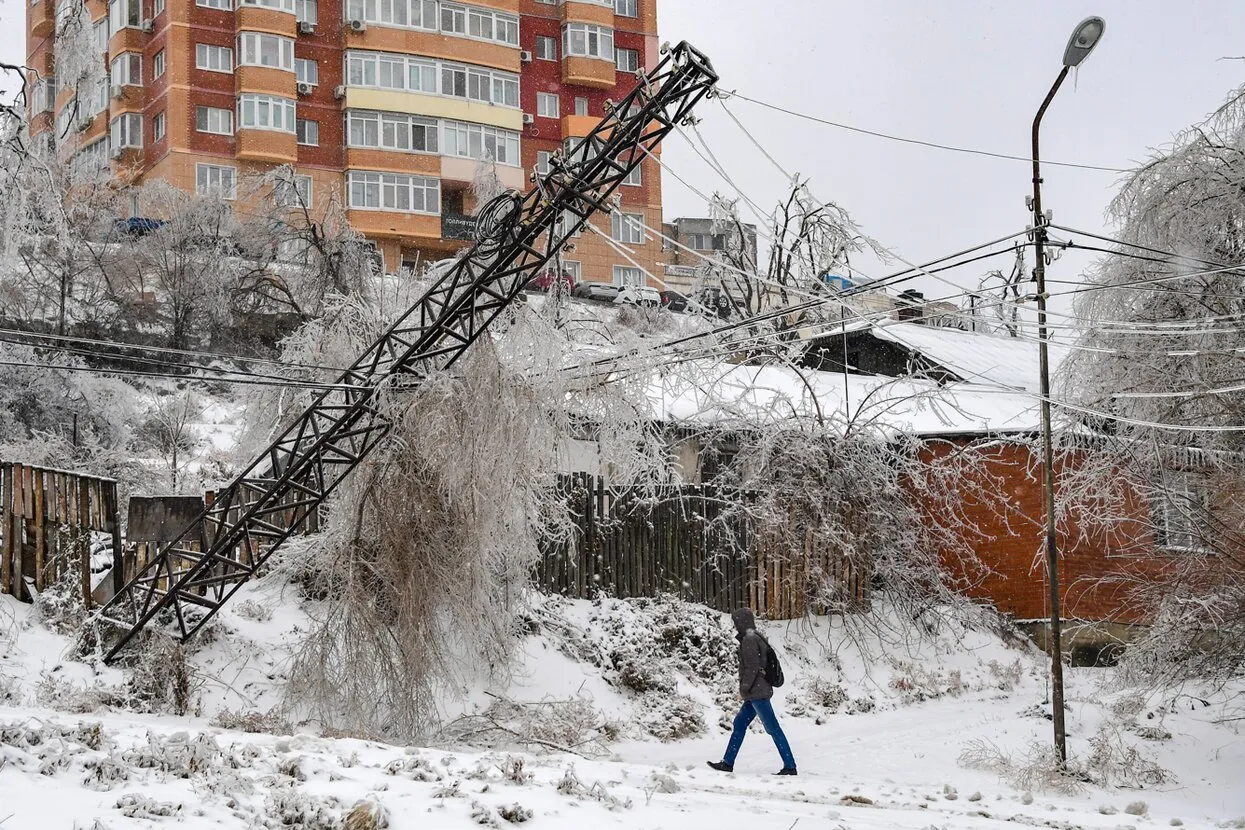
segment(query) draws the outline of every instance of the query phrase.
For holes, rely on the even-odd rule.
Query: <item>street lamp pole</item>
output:
[[[1061,768],[1067,761],[1062,662],[1061,621],[1056,525],[1047,315],[1047,296],[1045,280],[1045,251],[1047,219],[1042,208],[1039,145],[1039,132],[1043,116],[1071,69],[1081,63],[1097,44],[1105,30],[1105,21],[1099,17],[1090,17],[1079,24],[1065,49],[1063,67],[1035,116],[1032,127],[1033,196],[1032,200],[1038,335],[1041,426],[1042,431],[1045,514],[1045,546],[1050,596],[1050,627],[1048,639],[1051,660],[1052,714],[1055,747]]]

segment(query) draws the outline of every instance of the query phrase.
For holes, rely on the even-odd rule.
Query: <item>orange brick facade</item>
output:
[[[964,464],[962,483],[957,486],[964,516],[977,531],[964,534],[963,539],[989,571],[983,578],[977,571],[964,568],[958,558],[948,554],[944,559],[953,572],[973,583],[969,595],[991,602],[998,610],[1021,620],[1043,620],[1051,614],[1045,559],[1045,512],[1040,460],[1026,445],[1002,439],[984,449],[968,448],[975,463]],[[1062,617],[1072,620],[1145,625],[1149,611],[1135,602],[1136,588],[1164,581],[1188,563],[1181,560],[1193,554],[1157,548],[1153,534],[1150,505],[1143,495],[1128,489],[1113,510],[1119,516],[1108,533],[1073,510],[1058,524]],[[1245,512],[1245,492],[1238,481],[1216,481],[1216,513],[1224,517],[1224,528],[1241,528]],[[966,440],[927,440],[922,460],[935,465],[966,449]],[[1056,492],[1061,478],[1086,461],[1090,448],[1065,455],[1056,464]],[[1227,559],[1213,556],[1198,558],[1207,578],[1214,578],[1214,570],[1233,566]],[[946,516],[931,509],[926,521],[946,526]],[[1228,539],[1230,545],[1240,546],[1242,539]]]
[[[108,146],[102,155],[123,184],[160,178],[191,192],[196,189],[196,164],[232,167],[239,178],[286,163],[313,180],[313,207],[335,199],[348,209],[352,222],[376,244],[387,270],[448,256],[466,243],[444,237],[436,212],[411,213],[389,208],[357,210],[348,202],[347,173],[353,169],[429,177],[439,180],[441,213],[469,213],[474,207],[462,158],[446,156],[445,138],[432,153],[346,147],[349,108],[479,124],[518,137],[518,156],[499,168],[508,186],[525,188],[541,153],[561,149],[566,138],[584,134],[573,116],[585,114],[594,122],[604,116],[606,100],[620,100],[636,83],[634,71],[617,69],[617,62],[651,68],[658,60],[655,0],[572,0],[555,4],[538,0],[407,1],[409,9],[434,8],[436,23],[422,28],[369,18],[352,26],[350,16],[390,6],[359,0],[347,8],[347,0],[259,0],[114,0],[139,12],[137,20],[108,33],[104,69],[121,54],[142,55],[141,78],[110,86],[106,109],[59,142],[74,141],[79,150],[109,136],[110,128],[123,114],[141,120],[141,147]],[[517,102],[471,104],[459,94],[388,92],[383,83],[352,85],[346,67],[348,52],[426,59],[467,68],[468,72],[499,72],[518,80]],[[594,233],[584,233],[564,257],[586,280],[614,282],[617,266],[661,277],[663,256],[659,237],[646,231],[643,241],[627,243],[625,255]],[[31,83],[55,73],[55,2],[40,0],[27,6],[28,64],[37,70]],[[290,130],[242,125],[242,95],[292,102],[298,121],[315,123],[317,142],[297,141]],[[620,188],[621,209],[658,231],[662,228],[660,165],[646,159],[638,181]],[[276,67],[243,60],[243,34],[276,38],[298,61],[314,62],[318,77],[311,89],[301,88],[283,51]],[[629,51],[614,59],[566,54],[566,27],[590,25],[612,34],[614,47]],[[470,17],[498,13],[496,37],[444,28],[447,8]],[[48,112],[32,111],[32,133],[52,133],[57,119],[72,104],[73,90],[63,89]],[[202,130],[200,107],[232,113],[229,129]],[[562,118],[544,118],[537,111],[537,91],[559,95]],[[93,23],[108,25],[110,8],[101,0],[86,0],[85,9]],[[198,49],[230,55],[228,66],[201,67]],[[400,100],[399,109],[347,101],[359,89],[373,96],[368,101]],[[592,223],[608,236],[612,233],[610,216],[597,216]],[[513,43],[502,37],[502,17],[518,29]]]

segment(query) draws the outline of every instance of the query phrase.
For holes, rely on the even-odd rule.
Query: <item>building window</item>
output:
[[[110,131],[111,144],[113,148],[140,148],[144,145],[142,141],[143,123],[141,113],[125,113],[117,117],[111,122]]]
[[[304,207],[310,209],[312,205],[312,178],[308,175],[295,175],[292,181],[287,179],[277,179],[274,184],[274,196],[275,204],[279,207],[291,207],[295,208]]]
[[[622,287],[631,286],[641,286],[645,284],[643,272],[639,267],[633,267],[619,266],[615,265],[613,268],[613,281],[614,285]]]
[[[453,28],[446,28],[443,24],[443,30],[450,33],[463,34],[472,38],[493,41],[514,46],[518,46],[518,19],[514,16],[477,7],[467,7],[465,11],[465,32],[463,27],[463,8],[442,2],[442,22],[449,20]]]
[[[436,31],[438,28],[436,0],[348,0],[347,10],[347,20],[358,20],[378,25],[415,28]]]
[[[153,142],[159,142],[165,137],[166,125],[166,117],[164,111],[155,115],[153,121]]]
[[[616,241],[628,244],[642,244],[646,240],[643,232],[644,218],[642,214],[634,214],[615,212],[611,216],[612,238]]]
[[[560,102],[558,94],[538,92],[536,96],[537,114],[542,117],[555,118],[560,117]]]
[[[575,102],[575,114],[578,116],[585,116],[589,115],[589,100],[585,97],[576,97]]]
[[[319,146],[319,124],[317,121],[302,119],[296,119],[296,139],[298,144],[312,146]]]
[[[466,34],[466,11],[465,7],[454,5],[447,3],[441,3],[440,27],[442,32],[452,34]]]
[[[203,7],[225,10],[232,10],[232,0],[196,0],[196,5]]]
[[[363,171],[348,171],[349,208],[356,209],[387,210],[413,213],[440,214],[440,183],[438,179],[419,176]]]
[[[314,86],[318,84],[318,64],[316,60],[312,59],[295,59],[295,66],[296,78],[299,83],[306,83]]]
[[[290,38],[254,32],[243,32],[238,37],[238,65],[246,65],[271,67],[289,71],[294,71],[294,41]]]
[[[519,133],[512,131],[473,123],[445,120],[442,124],[442,154],[481,160],[490,159],[501,165],[517,166],[521,164],[519,153]]]
[[[249,5],[260,6],[293,14],[295,11],[295,0],[240,0],[240,5]]]
[[[74,157],[74,163],[78,170],[90,173],[94,173],[108,167],[109,146],[109,136],[103,136],[80,150]]]
[[[359,110],[349,110],[347,114],[347,134],[348,146],[354,147],[383,149],[410,152],[437,153],[439,125],[436,120],[406,114]]]
[[[108,50],[108,41],[110,36],[109,23],[109,18],[105,17],[93,25],[94,42],[98,50],[102,53],[106,54]]]
[[[637,7],[638,0],[614,0],[615,15],[634,18],[639,16]]]
[[[572,277],[575,284],[582,282],[582,263],[578,261],[562,260],[562,272]]]
[[[318,4],[317,0],[295,0],[295,12],[297,21],[307,23],[314,25],[318,22]]]
[[[111,83],[118,86],[125,85],[141,86],[143,82],[142,77],[142,54],[126,52],[121,54],[112,61],[111,68]]]
[[[141,0],[112,0],[109,4],[109,15],[110,31],[115,33],[123,28],[130,27],[141,27]]]
[[[637,164],[628,174],[621,183],[626,186],[642,186],[642,164]]]
[[[223,199],[232,200],[236,198],[236,169],[230,166],[206,164],[196,164],[196,192],[200,195],[216,195]]]
[[[165,71],[165,50],[161,49],[153,58],[153,81],[161,77]]]
[[[228,109],[202,106],[197,106],[196,111],[196,131],[224,135],[230,135],[234,134],[233,123],[233,111]]]
[[[550,163],[552,156],[552,152],[548,151],[537,151],[536,156],[536,173],[543,175],[547,175],[550,170]]]
[[[1182,470],[1166,470],[1163,474],[1151,499],[1155,541],[1157,546],[1170,550],[1203,551],[1207,548],[1199,530],[1207,526],[1208,513],[1212,502],[1209,476],[1202,472]]]
[[[166,5],[165,0],[154,0],[153,7],[153,17],[156,17],[165,11]]]
[[[534,55],[537,59],[557,61],[557,42],[556,38],[545,36],[537,35],[535,41],[535,50]]]
[[[624,72],[634,72],[638,70],[639,66],[639,51],[634,49],[618,48],[615,50],[616,56],[616,70]]]
[[[200,43],[196,45],[196,68],[212,71],[229,73],[233,71],[233,48]]]
[[[54,77],[50,76],[39,80],[34,87],[32,95],[32,115],[50,111],[54,109],[56,93],[56,82]]]
[[[398,54],[352,51],[346,52],[347,83],[352,86],[374,87],[434,94],[517,108],[519,104],[519,76],[513,73]]]
[[[578,56],[596,58],[613,62],[614,58],[613,29],[587,24],[571,23],[564,27],[564,53],[568,56]]]
[[[295,129],[295,101],[277,96],[257,94],[244,94],[238,97],[238,123],[240,128],[250,128],[293,133]]]

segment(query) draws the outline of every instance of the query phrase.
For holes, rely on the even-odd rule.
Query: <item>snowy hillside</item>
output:
[[[71,641],[38,624],[31,608],[3,597],[0,672],[0,788],[4,830],[47,827],[440,828],[526,824],[533,827],[828,828],[1245,826],[1245,745],[1239,735],[1240,695],[1192,691],[1151,698],[1112,689],[1113,670],[1072,669],[1069,678],[1069,746],[1094,781],[1044,780],[1034,754],[1050,744],[1042,654],[1002,633],[988,615],[972,628],[930,617],[924,638],[879,614],[886,645],[864,625],[849,630],[826,619],[764,626],[782,655],[788,680],[774,701],[799,763],[799,778],[774,778],[779,760],[767,735],[753,728],[732,775],[713,772],[703,762],[720,758],[733,705],[733,642],[725,616],[673,601],[537,602],[510,683],[466,690],[465,702],[444,707],[445,730],[418,748],[322,735],[313,723],[288,727],[279,707],[288,659],[308,621],[289,589],[264,580],[246,588],[189,655],[192,718],[136,713],[117,708],[135,688],[121,671],[70,660]]]

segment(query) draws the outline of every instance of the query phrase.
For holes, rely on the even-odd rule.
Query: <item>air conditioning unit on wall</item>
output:
[[[154,24],[152,19],[148,18],[142,20],[141,27],[142,31],[146,33],[150,33],[154,31]]]
[[[533,114],[524,112],[522,115],[522,123],[527,124],[533,124],[535,118]]]
[[[313,92],[314,88],[312,84],[304,82],[299,82],[296,87],[298,95],[308,95]]]
[[[340,85],[334,88],[334,97],[339,100],[344,98],[346,94],[346,88],[344,85]]]
[[[117,160],[121,158],[123,153],[123,148],[118,147],[113,149],[110,153],[110,159]]]
[[[367,26],[366,22],[360,19],[353,19],[349,21],[349,27],[352,32],[359,33],[365,32],[367,30]]]
[[[521,62],[526,63],[532,62],[533,58],[532,53],[527,50],[520,50],[520,58]]]
[[[315,24],[307,21],[300,21],[297,26],[299,34],[315,34],[316,30]]]

